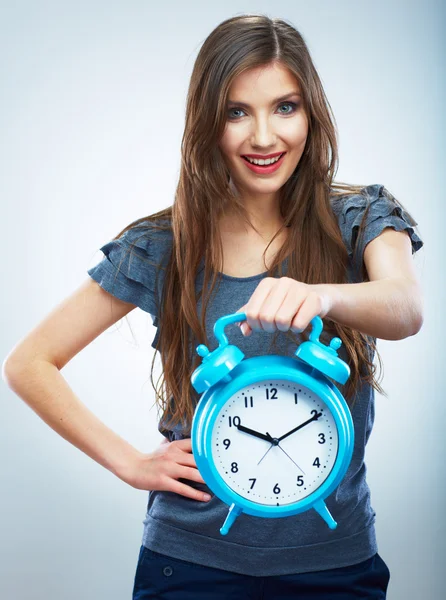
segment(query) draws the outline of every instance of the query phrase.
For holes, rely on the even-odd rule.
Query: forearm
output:
[[[417,283],[405,278],[389,278],[375,281],[350,284],[320,284],[325,288],[332,299],[332,307],[325,316],[329,319],[373,337],[390,340],[398,340],[416,334],[421,327],[423,321],[422,312],[422,296]]]
[[[11,369],[5,379],[9,387],[31,407],[51,428],[68,441],[101,465],[119,477],[124,470],[126,465],[131,458],[140,454],[135,448],[110,429],[91,412],[77,397],[71,389],[57,367],[48,361],[36,360],[22,368]]]

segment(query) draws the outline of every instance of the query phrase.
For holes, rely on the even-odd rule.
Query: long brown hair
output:
[[[132,222],[113,239],[118,238],[133,227],[144,229],[142,222],[151,221],[152,228],[171,231],[173,243],[164,271],[157,349],[161,354],[162,370],[157,389],[153,381],[154,353],[151,370],[151,380],[162,415],[163,428],[169,429],[181,422],[185,433],[189,435],[197,395],[190,382],[191,375],[202,359],[192,350],[199,344],[209,344],[205,328],[206,309],[217,281],[221,279],[223,250],[217,224],[228,205],[244,222],[249,223],[248,215],[230,184],[230,176],[218,146],[226,124],[228,90],[234,78],[247,69],[278,62],[287,67],[299,82],[309,125],[306,147],[294,172],[280,190],[280,209],[284,224],[270,242],[288,226],[289,235],[269,266],[267,276],[282,276],[282,262],[288,257],[287,276],[308,284],[329,283],[347,283],[348,254],[329,197],[363,193],[364,186],[333,182],[339,157],[334,116],[306,44],[300,33],[286,21],[261,15],[243,15],[227,19],[217,26],[205,40],[196,59],[188,89],[185,126],[181,147],[181,168],[173,205],[147,217]],[[374,338],[326,319],[324,330],[341,338],[349,359],[351,374],[343,392],[350,406],[354,404],[361,384],[365,382],[382,394],[386,395],[375,376],[374,353],[383,368]],[[196,294],[195,283],[198,267],[204,257],[204,282],[202,290]],[[197,313],[197,300],[202,299],[201,319]],[[359,231],[356,248],[361,237],[366,213]],[[289,330],[286,334],[296,341],[294,334]],[[306,329],[301,336],[309,336]],[[368,279],[363,268],[364,281]]]

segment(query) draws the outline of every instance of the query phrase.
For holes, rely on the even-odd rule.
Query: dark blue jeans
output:
[[[385,599],[391,572],[378,553],[365,561],[346,567],[300,574],[272,576],[249,576],[200,565],[163,555],[141,546],[136,570],[132,600],[154,599],[159,600],[289,600],[356,600],[360,599],[375,600]]]

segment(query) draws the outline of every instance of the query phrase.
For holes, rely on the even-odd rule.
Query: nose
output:
[[[276,135],[272,124],[268,117],[257,117],[253,122],[253,128],[251,138],[251,144],[253,148],[262,148],[266,149],[271,147],[275,147],[276,143]]]

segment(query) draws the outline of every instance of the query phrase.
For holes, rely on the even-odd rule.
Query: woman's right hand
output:
[[[134,488],[144,490],[155,490],[170,491],[195,500],[207,501],[212,497],[201,491],[182,483],[177,479],[187,479],[201,483],[205,483],[196,465],[192,452],[192,445],[191,438],[187,438],[170,442],[166,439],[162,441],[159,447],[149,454],[139,453],[126,468],[123,474],[118,476]]]

